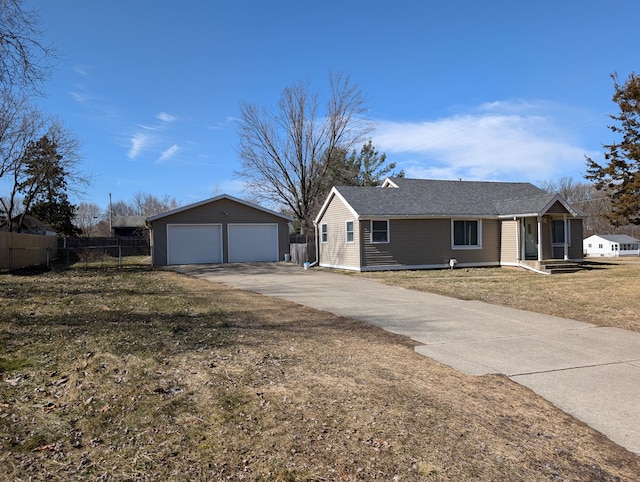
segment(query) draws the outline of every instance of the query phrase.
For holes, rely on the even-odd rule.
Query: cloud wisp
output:
[[[170,147],[161,153],[160,157],[157,159],[156,163],[162,163],[170,159],[176,155],[180,150],[180,147],[175,144]]]
[[[127,154],[128,158],[133,159],[137,158],[141,153],[147,149],[151,142],[151,137],[143,133],[137,133],[132,136],[130,140],[131,146]]]
[[[571,121],[567,122],[567,113],[559,112],[558,106],[547,105],[543,103],[497,102],[481,106],[469,112],[435,120],[416,122],[379,122],[373,142],[393,160],[397,161],[409,177],[449,179],[537,181],[565,175],[580,175],[584,167],[584,154],[590,154],[571,131]]]
[[[135,159],[143,153],[162,143],[168,143],[161,137],[160,132],[166,130],[167,126],[177,120],[176,116],[164,112],[160,112],[154,117],[161,122],[153,124],[141,124],[137,126],[139,130],[130,137],[130,147],[127,155],[131,159]],[[179,148],[178,144],[174,144],[160,154],[155,163],[161,163],[171,158],[178,152]]]

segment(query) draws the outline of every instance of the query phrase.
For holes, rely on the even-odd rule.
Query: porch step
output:
[[[541,261],[541,269],[551,274],[559,274],[574,273],[582,270],[583,268],[579,263],[570,261],[561,261],[554,260],[550,261]]]

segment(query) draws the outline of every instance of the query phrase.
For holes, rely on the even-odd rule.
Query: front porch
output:
[[[582,270],[583,266],[580,262],[567,260],[553,259],[546,259],[544,260],[523,260],[519,261],[519,265],[523,268],[545,274],[559,274],[574,273]]]

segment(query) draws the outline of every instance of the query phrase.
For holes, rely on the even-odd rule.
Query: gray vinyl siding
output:
[[[379,267],[383,269],[395,266],[432,267],[446,267],[451,258],[455,258],[459,265],[469,264],[482,265],[499,265],[500,247],[500,232],[499,221],[494,219],[482,219],[482,249],[452,249],[451,234],[451,219],[409,219],[405,220],[391,219],[389,223],[389,243],[371,243],[370,221],[363,220],[360,224],[363,234],[363,268],[370,268]]]
[[[328,243],[323,243],[319,240],[320,265],[325,266],[340,267],[354,269],[360,269],[360,251],[359,246],[360,232],[360,226],[356,217],[345,205],[340,198],[334,196],[327,207],[318,225],[318,229],[321,230],[321,225],[327,223]],[[354,225],[354,243],[346,243],[346,221],[353,221]]]
[[[546,214],[568,214],[568,212],[566,208],[558,201],[556,201],[546,212]]]
[[[583,237],[583,219],[570,219],[571,240],[571,244],[569,248],[569,258],[578,260],[583,258],[583,245],[582,241]]]
[[[519,243],[518,231],[519,223],[515,220],[501,221],[500,246],[500,261],[502,264],[509,263],[518,263],[518,241]]]
[[[278,238],[279,260],[283,259],[285,253],[289,253],[289,241],[288,224],[285,219],[234,201],[224,198],[152,221],[152,261],[154,265],[163,266],[167,264],[167,224],[221,224],[223,236],[223,262],[228,262],[228,242],[227,238],[228,224],[243,223],[278,223]]]

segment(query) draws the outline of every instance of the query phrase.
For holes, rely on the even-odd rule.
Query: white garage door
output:
[[[169,224],[167,227],[167,264],[171,265],[180,264],[222,263],[222,229],[220,224],[181,224],[173,225]]]
[[[246,262],[269,261],[279,261],[278,242],[278,224],[228,224],[229,262]]]

